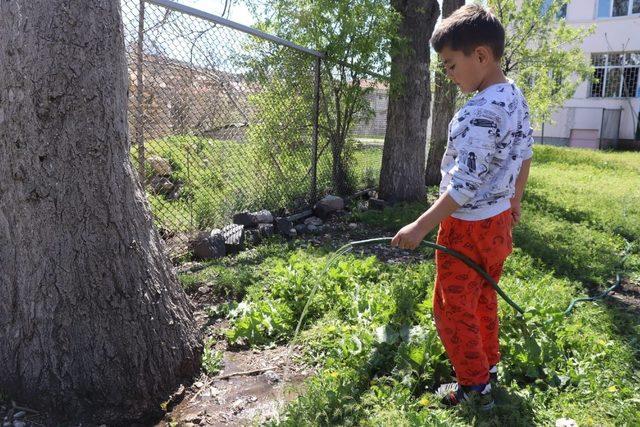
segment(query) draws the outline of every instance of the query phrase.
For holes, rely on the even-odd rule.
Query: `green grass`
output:
[[[292,206],[297,199],[308,199],[311,181],[309,173],[311,154],[310,147],[306,146],[284,153],[274,153],[272,148],[244,142],[216,140],[186,135],[178,135],[145,142],[146,157],[158,156],[168,160],[172,167],[171,181],[183,183],[183,188],[179,197],[173,200],[161,194],[154,194],[148,187],[148,197],[156,223],[161,228],[171,232],[183,232],[223,226],[227,224],[234,213],[245,209],[256,210],[261,208],[278,209]],[[357,188],[373,187],[378,181],[382,152],[381,148],[362,147],[355,150],[351,168]],[[330,150],[325,150],[319,159],[317,184],[321,192],[331,188],[331,177]],[[137,157],[137,148],[132,146],[132,159],[135,165]],[[149,181],[153,175],[151,168],[147,166],[146,177]]]
[[[186,287],[209,281],[223,295],[241,298],[241,303],[211,308],[212,316],[226,312],[231,324],[226,332],[228,341],[257,346],[288,343],[312,287],[320,286],[295,342],[302,346],[305,359],[319,370],[307,383],[304,394],[289,404],[276,424],[295,426],[302,425],[418,426],[427,425],[554,425],[557,418],[572,418],[580,425],[640,425],[640,325],[638,312],[605,302],[583,303],[567,318],[560,315],[572,298],[608,285],[620,267],[621,254],[631,244],[630,255],[625,266],[627,277],[640,281],[640,203],[640,155],[633,153],[606,153],[537,146],[529,184],[523,205],[523,218],[514,232],[516,248],[506,264],[501,286],[527,313],[525,319],[518,318],[506,303],[500,302],[502,358],[496,410],[480,414],[472,404],[449,410],[438,408],[432,388],[448,377],[448,364],[432,322],[431,297],[435,268],[432,261],[402,265],[381,263],[377,259],[347,254],[325,274],[324,265],[331,253],[328,247],[313,248],[299,241],[284,243],[274,240],[235,259],[212,262],[204,271],[180,277]],[[416,217],[427,207],[424,203],[356,215],[357,220],[393,232]]]

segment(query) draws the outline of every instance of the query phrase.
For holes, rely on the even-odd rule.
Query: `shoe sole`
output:
[[[493,401],[487,404],[481,405],[480,409],[483,411],[489,411],[495,408],[495,402]]]

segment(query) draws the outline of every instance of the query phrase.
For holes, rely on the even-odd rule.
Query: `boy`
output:
[[[477,92],[455,115],[449,125],[449,140],[441,165],[442,178],[439,199],[415,221],[402,228],[392,240],[392,245],[413,250],[427,234],[439,224],[437,243],[464,254],[478,264],[498,282],[502,272],[503,264],[512,249],[511,227],[520,219],[520,203],[528,176],[532,153],[532,131],[530,127],[528,106],[520,90],[504,76],[500,66],[500,59],[504,51],[504,29],[496,17],[480,5],[465,5],[442,21],[432,36],[431,43],[445,66],[447,74],[463,93]],[[457,383],[442,385],[439,390],[444,404],[450,406],[456,405],[474,395],[478,395],[483,409],[491,409],[494,403],[491,393],[491,379],[496,377],[496,365],[500,358],[498,339],[497,296],[493,287],[476,272],[458,259],[437,251],[433,310],[436,328],[455,371]]]

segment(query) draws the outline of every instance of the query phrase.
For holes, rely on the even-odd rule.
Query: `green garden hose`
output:
[[[421,244],[443,252],[453,256],[459,259],[472,268],[491,284],[499,295],[522,316],[526,312],[514,302],[498,285],[489,274],[473,261],[464,255],[456,251],[441,245],[428,241],[422,241]],[[329,259],[323,271],[323,276],[340,256],[350,251],[355,247],[364,245],[391,241],[392,237],[382,237],[364,240],[351,242],[339,248]],[[612,292],[621,286],[621,276],[617,272],[615,284],[600,294],[592,297],[581,297],[573,299],[563,314],[568,316],[578,302],[593,301],[605,298]],[[302,312],[295,330],[294,339],[298,333],[309,306],[319,286],[319,281],[312,290]],[[624,263],[630,251],[628,246],[626,253],[622,258],[621,265]]]

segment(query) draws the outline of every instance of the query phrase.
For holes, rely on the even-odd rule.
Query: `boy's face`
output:
[[[445,67],[447,76],[456,84],[463,93],[471,93],[476,91],[489,72],[489,67],[492,63],[496,65],[489,48],[485,46],[480,46],[476,48],[467,56],[462,50],[453,50],[446,45],[438,54]]]

